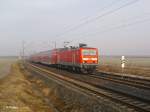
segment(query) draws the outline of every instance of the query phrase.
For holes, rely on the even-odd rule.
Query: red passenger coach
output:
[[[79,45],[81,46],[77,47],[69,47],[54,49],[50,51],[47,51],[39,53],[34,55],[30,58],[32,62],[38,62],[44,64],[52,65],[57,67],[59,68],[73,70],[71,71],[84,72],[91,73],[95,71],[97,66],[98,66],[98,50],[97,48],[93,48]]]

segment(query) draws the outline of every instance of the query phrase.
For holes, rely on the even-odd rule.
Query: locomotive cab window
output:
[[[85,55],[96,55],[96,50],[82,50],[82,54]]]

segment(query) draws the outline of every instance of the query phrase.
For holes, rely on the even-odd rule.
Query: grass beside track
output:
[[[121,57],[114,57],[102,56],[104,57],[100,57],[100,63],[99,70],[101,71],[110,72],[119,73],[123,73],[135,75],[150,77],[150,58],[148,57],[126,57],[126,61],[125,65],[126,65],[124,70],[122,70],[121,65]]]
[[[36,91],[35,85],[30,82],[26,76],[23,71],[25,71],[24,70],[20,68],[20,64],[16,63],[15,62],[12,66],[10,73],[5,78],[1,79],[0,80],[0,112],[52,112],[52,109],[44,102],[43,97],[37,89]]]
[[[17,60],[13,58],[8,58],[10,59],[6,58],[0,58],[0,79],[5,77],[5,75],[6,77],[9,72],[11,67],[11,64],[15,62]]]

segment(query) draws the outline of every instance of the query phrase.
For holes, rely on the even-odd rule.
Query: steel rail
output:
[[[150,103],[150,96],[149,98],[150,89],[145,88],[147,89],[142,88],[137,85],[135,86],[132,84],[121,83],[120,81],[116,81],[106,80],[100,78],[96,78],[92,76],[88,75],[78,74],[71,73],[64,70],[61,70],[61,74],[59,68],[54,70],[58,70],[59,72],[56,71],[57,73],[71,78],[87,83],[89,83],[96,87],[101,88],[112,91],[113,92],[115,92],[126,95],[139,100],[145,102]],[[49,70],[52,67],[42,65],[40,64],[34,64],[36,65]],[[99,84],[98,83],[100,82],[102,81],[106,82],[106,86],[102,84],[103,85]],[[109,85],[107,84],[110,83]],[[112,82],[112,86],[111,84]]]
[[[107,77],[120,80],[124,80],[130,82],[132,82],[144,85],[150,86],[150,79],[141,78],[128,76],[122,75],[120,73],[120,75],[112,73],[98,72],[96,74],[97,76],[106,77]]]
[[[111,99],[111,100],[119,103],[123,105],[125,105],[131,108],[137,110],[135,111],[146,112],[150,112],[150,106],[147,104],[143,102],[139,101],[136,100],[126,96],[116,93],[110,92],[110,91],[99,88],[96,87],[91,84],[88,84],[84,82],[80,81],[67,77],[61,75],[50,71],[39,67],[31,64],[28,65],[30,66],[37,70],[41,72],[43,72],[47,74],[51,74],[49,75],[39,74],[47,78],[51,77],[52,74],[52,76],[67,82],[83,89],[89,90],[90,91],[98,95]]]
[[[109,77],[105,77],[97,75],[90,75],[90,77],[97,78],[110,81],[118,83],[123,84],[134,87],[142,89],[145,89],[150,90],[150,86],[147,86],[149,85],[142,83],[143,84],[139,83],[136,82],[132,81],[131,81],[120,79],[113,78]]]

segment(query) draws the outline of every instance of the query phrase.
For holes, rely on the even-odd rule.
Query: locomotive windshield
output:
[[[96,50],[88,50],[84,49],[83,51],[82,49],[82,54],[85,55],[96,55]]]

